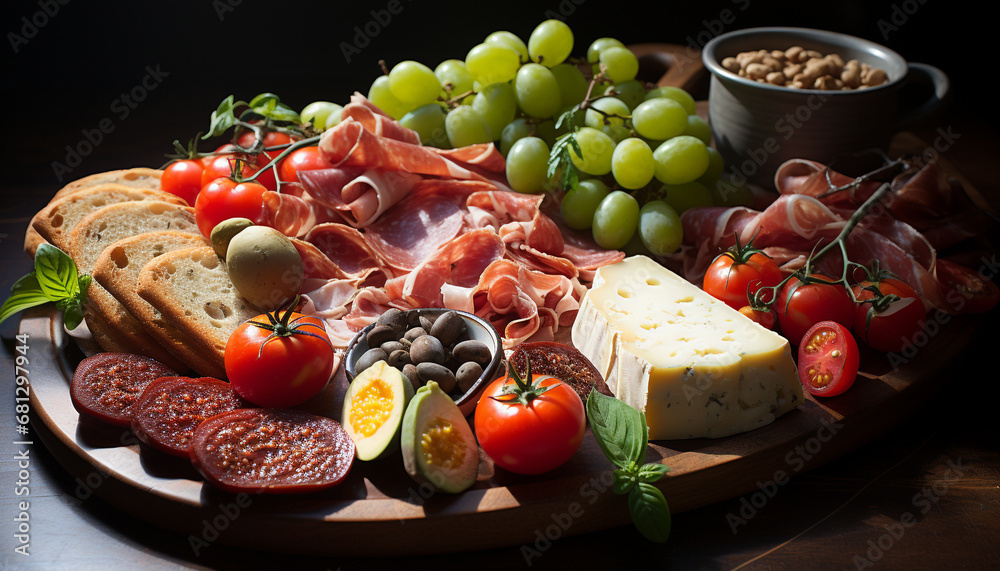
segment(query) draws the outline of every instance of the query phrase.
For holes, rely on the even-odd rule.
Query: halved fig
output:
[[[79,413],[95,417],[105,422],[118,426],[129,427],[133,418],[132,407],[146,386],[160,377],[178,375],[175,371],[152,358],[127,353],[103,352],[84,359],[79,363],[70,384],[71,401]]]
[[[195,430],[202,421],[217,414],[252,406],[236,394],[229,383],[213,378],[161,377],[147,386],[133,407],[132,429],[139,439],[155,448],[172,455],[188,458],[190,454],[191,442]]]
[[[525,372],[529,358],[532,373],[551,375],[571,385],[585,403],[592,389],[608,396],[614,396],[600,372],[587,357],[575,347],[557,342],[541,341],[521,343],[510,355],[509,360],[518,372]]]
[[[348,473],[355,457],[355,444],[339,423],[329,418],[289,409],[240,409],[211,416],[199,425],[193,435],[190,457],[196,469],[214,486],[231,493],[304,493],[328,488],[340,483]]]

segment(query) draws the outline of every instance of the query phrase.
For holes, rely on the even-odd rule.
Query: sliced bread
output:
[[[145,233],[120,240],[108,246],[95,263],[93,277],[124,306],[156,341],[174,355],[189,365],[202,376],[225,378],[224,363],[216,361],[217,353],[203,350],[196,340],[182,332],[164,318],[161,313],[137,294],[139,272],[151,260],[169,251],[208,245],[208,241],[202,236],[172,231],[158,231]]]
[[[93,174],[70,183],[58,191],[52,200],[54,200],[88,187],[109,183],[113,183],[136,188],[143,188],[160,189],[160,180],[164,171],[157,169],[140,167],[136,168],[125,169]]]
[[[48,242],[65,251],[68,249],[68,238],[75,225],[81,220],[101,207],[118,203],[148,200],[155,200],[184,206],[188,206],[184,200],[166,191],[130,187],[114,183],[109,183],[86,188],[53,201],[46,207],[37,213],[32,220],[32,227]]]
[[[240,324],[262,312],[239,295],[232,283],[224,265],[210,245],[168,252],[152,259],[143,268],[139,275],[138,294],[163,314],[164,318],[186,334],[198,340],[201,346],[215,352],[219,363],[224,361],[225,347],[230,336]]]

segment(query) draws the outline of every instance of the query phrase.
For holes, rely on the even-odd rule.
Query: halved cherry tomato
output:
[[[984,279],[979,273],[953,262],[939,258],[936,262],[936,274],[938,278],[947,289],[946,302],[956,313],[983,313],[991,310],[1000,300],[1000,289],[992,280]]]
[[[703,284],[703,290],[735,309],[739,310],[750,303],[750,299],[759,289],[777,286],[784,277],[780,269],[772,259],[760,251],[738,244],[734,247],[717,257],[710,266],[706,273]],[[765,291],[760,302],[767,303],[774,297],[770,291]]]
[[[897,352],[913,342],[914,336],[923,329],[926,313],[921,299],[914,289],[905,282],[895,278],[885,278],[876,282],[864,281],[852,287],[855,298],[859,300],[855,310],[855,315],[852,329],[857,339],[880,351],[887,352]]]
[[[768,310],[755,309],[751,306],[747,305],[739,309],[739,312],[765,328],[773,330],[775,321],[774,313]]]
[[[813,325],[802,338],[798,350],[798,374],[804,388],[812,394],[820,396],[834,396],[843,393],[853,385],[857,375],[859,363],[859,350],[856,342],[848,329],[841,324],[833,321],[822,321]]]
[[[313,316],[307,316],[286,308],[271,313],[271,318],[263,314],[243,323],[233,333],[226,344],[224,361],[227,376],[235,391],[243,398],[258,406],[280,408],[294,407],[313,397],[326,386],[333,372],[334,351],[321,320]]]
[[[847,327],[851,326],[854,320],[854,304],[843,286],[811,281],[817,279],[833,283],[832,278],[819,274],[811,274],[804,282],[800,276],[794,276],[787,281],[780,292],[774,306],[782,334],[793,344],[798,343],[809,328],[820,321],[835,321]]]
[[[205,237],[210,237],[212,229],[219,223],[227,219],[237,217],[247,218],[257,224],[264,223],[263,202],[263,194],[268,190],[257,182],[237,182],[230,178],[217,178],[205,186],[199,194],[194,206],[196,222],[200,230]]]
[[[193,205],[203,185],[201,180],[205,165],[199,160],[187,159],[173,162],[164,169],[160,183],[161,189],[177,196],[186,201],[189,205]]]
[[[291,153],[281,162],[280,173],[280,180],[284,182],[298,182],[297,173],[301,171],[324,169],[331,168],[332,164],[321,156],[318,147],[312,146],[297,149]]]
[[[511,368],[507,374],[496,379],[486,389],[477,405],[474,422],[479,444],[498,466],[515,473],[524,474],[537,474],[553,470],[567,461],[578,449],[582,441],[586,425],[586,414],[582,400],[570,385],[552,376],[527,373],[523,380]]]

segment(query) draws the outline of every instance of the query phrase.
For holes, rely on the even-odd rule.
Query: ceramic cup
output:
[[[906,62],[900,55],[876,43],[840,33],[802,28],[767,27],[738,30],[718,36],[707,44],[702,53],[703,62],[711,74],[709,98],[709,118],[716,146],[726,163],[726,171],[738,181],[742,179],[773,189],[775,170],[786,160],[800,158],[827,163],[851,154],[877,149],[887,150],[892,136],[944,107],[950,88],[948,78],[941,70],[929,65]],[[833,91],[785,88],[744,78],[723,68],[721,62],[742,52],[764,49],[783,51],[795,45],[826,54],[838,53],[845,62],[854,59],[886,71],[889,81],[872,88]],[[928,98],[905,108],[900,102],[900,88],[911,83],[929,84],[934,89]]]

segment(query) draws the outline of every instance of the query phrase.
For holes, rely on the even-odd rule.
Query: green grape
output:
[[[693,136],[701,140],[707,145],[711,144],[712,136],[710,127],[706,121],[697,115],[689,115],[687,118],[687,126],[682,134]]]
[[[661,256],[671,254],[679,248],[683,237],[683,231],[679,214],[669,204],[661,200],[653,200],[642,206],[639,214],[638,233],[644,246],[653,254]]]
[[[472,105],[486,121],[490,127],[492,134],[501,133],[507,124],[513,120],[517,112],[517,102],[514,90],[510,83],[495,83],[487,86],[476,95]]]
[[[671,99],[657,98],[644,101],[638,105],[632,113],[632,123],[637,133],[646,138],[656,140],[666,140],[682,134],[688,125],[688,115],[681,104]]]
[[[368,96],[369,101],[394,119],[399,119],[415,107],[401,102],[391,91],[389,85],[389,77],[385,74],[375,79],[370,88]]]
[[[528,49],[522,39],[512,32],[506,31],[496,31],[487,36],[483,43],[489,44],[492,43],[506,46],[512,48],[517,51],[522,61],[527,62],[529,59]]]
[[[597,63],[599,60],[599,55],[602,50],[608,47],[616,46],[617,47],[625,47],[625,45],[620,41],[614,38],[607,37],[603,37],[594,41],[588,48],[586,57],[589,63]]]
[[[430,103],[436,100],[442,88],[440,83],[433,71],[425,65],[411,60],[406,60],[395,65],[389,73],[389,87],[395,97],[404,103],[417,106]]]
[[[672,99],[682,104],[686,111],[690,115],[695,115],[697,111],[696,103],[693,97],[683,89],[671,86],[664,86],[655,88],[651,90],[646,94],[645,99],[648,100],[658,98],[665,98]]]
[[[492,142],[494,138],[488,124],[478,111],[470,106],[459,106],[448,112],[445,121],[446,132],[452,147],[461,147],[475,144]]]
[[[579,181],[577,188],[572,188],[564,195],[560,207],[561,215],[565,224],[571,229],[582,230],[590,229],[593,223],[595,213],[600,203],[610,192],[606,184],[598,179],[587,179]]]
[[[335,103],[324,101],[317,101],[309,104],[304,107],[300,114],[301,121],[304,123],[312,123],[314,128],[319,131],[325,130],[339,124],[343,107]]]
[[[646,90],[642,82],[634,79],[618,83],[613,86],[614,91],[618,94],[617,97],[628,105],[629,110],[634,110],[638,105],[644,101]]]
[[[556,130],[556,135],[560,136],[566,133],[571,132],[576,130],[576,128],[585,126],[585,112],[581,110],[577,109],[570,117],[563,121],[562,125]],[[561,117],[566,113],[576,108],[576,105],[571,105],[560,110],[557,114],[557,119]]]
[[[638,202],[635,198],[621,190],[616,190],[609,193],[601,202],[595,212],[592,227],[593,237],[598,245],[606,249],[619,249],[625,246],[631,240],[638,226],[640,208]]]
[[[612,158],[612,173],[616,181],[624,188],[632,190],[644,187],[653,179],[655,168],[655,163],[652,150],[645,142],[637,138],[627,138],[616,145]]]
[[[637,231],[630,240],[621,250],[628,256],[643,255],[648,257],[652,255],[652,254],[644,245],[641,238],[641,233]]]
[[[744,184],[737,184],[728,175],[722,175],[711,184],[707,186],[712,195],[713,205],[718,206],[730,207],[739,206],[752,207],[754,202],[753,192]]]
[[[536,63],[529,63],[521,67],[517,72],[514,85],[518,106],[526,115],[537,118],[550,118],[560,109],[561,99],[558,82],[554,74],[548,68]]]
[[[626,121],[630,114],[628,107],[623,101],[615,97],[604,97],[590,103],[585,115],[585,125],[590,127],[597,128],[607,125],[624,126]]]
[[[563,22],[555,19],[551,19],[543,22],[536,27],[530,35],[528,43],[528,52],[532,61],[539,63],[547,67],[553,67],[565,61],[572,51],[574,40],[572,32],[569,26]]]
[[[570,64],[562,63],[551,68],[551,71],[555,77],[559,87],[561,99],[560,104],[560,108],[566,108],[570,106],[579,104],[585,98],[588,87],[588,82],[581,71],[575,66]]]
[[[708,146],[706,147],[709,157],[709,164],[705,171],[697,180],[707,186],[716,181],[723,172],[725,167],[724,160],[720,153],[712,147]]]
[[[500,140],[500,151],[502,155],[507,156],[514,143],[523,138],[533,135],[536,129],[534,125],[528,122],[526,118],[521,117],[515,119],[507,124],[502,130]]]
[[[665,201],[680,215],[690,208],[699,207],[714,206],[713,197],[708,187],[696,181],[692,181],[686,183],[675,185],[664,185],[662,190],[666,195]]]
[[[694,181],[706,171],[709,161],[709,156],[706,145],[700,140],[694,137],[686,135],[680,135],[664,142],[654,152],[654,158],[656,162],[655,176],[659,181],[669,185],[676,185]]]
[[[571,159],[576,167],[584,173],[596,176],[602,176],[611,172],[612,156],[616,145],[613,139],[601,131],[590,127],[581,127],[574,136],[583,154],[582,158],[577,155],[575,151],[570,150]]]
[[[422,144],[446,149],[449,145],[446,129],[446,115],[440,103],[429,103],[409,112],[400,119],[400,125],[418,132]]]
[[[619,83],[630,80],[635,79],[639,68],[638,60],[634,53],[625,47],[615,46],[611,46],[600,51],[599,60],[605,67],[607,77],[614,83]]]
[[[545,190],[549,155],[549,146],[539,137],[527,136],[514,143],[507,156],[506,167],[506,174],[509,186],[516,191],[526,193],[536,194]]]
[[[447,89],[450,83],[450,91],[445,92],[448,99],[473,89],[473,81],[466,68],[465,61],[454,59],[450,59],[442,62],[435,68],[434,73],[443,88]]]
[[[547,119],[538,123],[535,127],[534,135],[545,141],[550,147],[554,144],[557,137],[555,126],[555,121],[551,119]]]
[[[468,53],[465,60],[466,68],[472,80],[483,85],[507,82],[515,77],[521,64],[519,55],[516,50],[505,45],[495,43],[485,44],[474,46]]]

